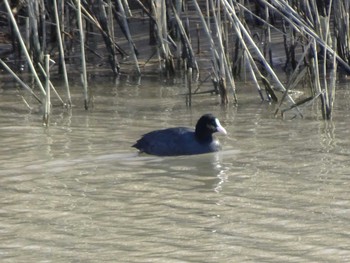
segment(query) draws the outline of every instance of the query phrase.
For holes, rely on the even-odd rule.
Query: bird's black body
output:
[[[205,114],[198,121],[195,130],[190,128],[182,127],[169,128],[150,132],[142,136],[133,146],[143,152],[154,155],[163,156],[189,155],[213,152],[220,150],[220,145],[217,140],[213,138],[212,133],[219,132],[226,134],[226,130],[221,125],[217,118],[210,114]]]

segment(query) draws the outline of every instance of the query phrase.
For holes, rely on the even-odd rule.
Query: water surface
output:
[[[83,110],[80,88],[73,91],[74,107],[70,110],[55,109],[48,128],[42,127],[40,110],[35,107],[31,111],[24,107],[17,91],[7,88],[1,89],[0,116],[0,189],[0,254],[1,262],[346,262],[350,261],[350,177],[349,158],[350,152],[348,91],[339,87],[334,121],[322,122],[313,108],[304,113],[307,118],[283,119],[273,117],[274,105],[259,102],[257,93],[240,91],[240,103],[238,107],[220,108],[218,97],[206,95],[193,98],[192,108],[187,107],[182,88],[166,83],[161,85],[145,81],[138,85],[129,81],[93,85],[94,105],[87,111]],[[159,157],[138,154],[131,146],[140,135],[154,129],[175,126],[194,126],[198,118],[205,112],[211,112],[218,116],[228,132],[228,136],[218,136],[224,147],[223,152],[195,156]]]

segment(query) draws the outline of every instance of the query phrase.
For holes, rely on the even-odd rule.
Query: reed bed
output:
[[[199,83],[204,79],[213,83],[213,92],[219,95],[223,105],[239,103],[235,79],[242,79],[255,85],[260,99],[277,104],[276,116],[291,112],[296,116],[303,116],[303,107],[317,103],[324,119],[331,119],[335,97],[335,85],[337,77],[341,72],[350,73],[350,53],[349,20],[350,0],[341,1],[323,0],[254,0],[193,0],[187,1],[171,0],[37,0],[15,1],[5,0],[0,3],[1,26],[11,44],[11,52],[2,52],[0,42],[0,66],[40,103],[45,103],[44,123],[48,125],[51,103],[51,99],[58,100],[64,107],[71,106],[70,83],[71,73],[80,73],[84,107],[88,109],[90,102],[88,80],[88,74],[96,70],[96,61],[103,65],[97,70],[103,70],[115,76],[122,74],[132,74],[141,75],[155,72],[171,79],[184,71],[189,89],[188,99],[201,92]],[[50,80],[50,76],[63,76],[65,91],[55,89]],[[34,84],[27,84],[23,73],[19,70],[24,63],[35,80]],[[308,87],[303,89],[304,95],[298,98],[293,98],[293,91],[302,87]],[[57,62],[48,67],[48,58]]]

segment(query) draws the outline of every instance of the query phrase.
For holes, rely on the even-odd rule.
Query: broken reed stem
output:
[[[49,83],[51,88],[54,92],[57,97],[62,104],[64,107],[65,105],[65,104],[61,97],[52,84],[50,80],[49,79]],[[43,68],[41,64],[37,65],[39,66],[39,68],[45,79],[46,81],[47,77],[46,74],[47,70]]]
[[[82,67],[82,74],[81,79],[83,87],[84,95],[84,106],[86,110],[88,109],[89,97],[88,92],[87,73],[86,69],[85,50],[85,32],[83,31],[82,18],[81,8],[81,4],[80,0],[76,0],[77,11],[77,15],[78,25],[80,37],[81,59]]]
[[[50,92],[50,71],[49,73],[50,67],[49,68],[50,59],[50,55],[44,55],[45,71],[46,76],[45,81],[45,88],[46,92],[44,109],[43,122],[45,126],[49,126],[49,121],[51,109]]]

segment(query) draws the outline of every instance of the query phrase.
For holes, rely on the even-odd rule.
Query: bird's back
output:
[[[143,152],[154,155],[163,156],[188,155],[205,153],[209,152],[218,151],[220,148],[218,141],[212,140],[205,142],[200,143],[196,138],[194,130],[189,128],[183,127],[178,127],[176,128],[171,128],[160,130],[153,131],[146,134],[141,137],[133,146]]]

